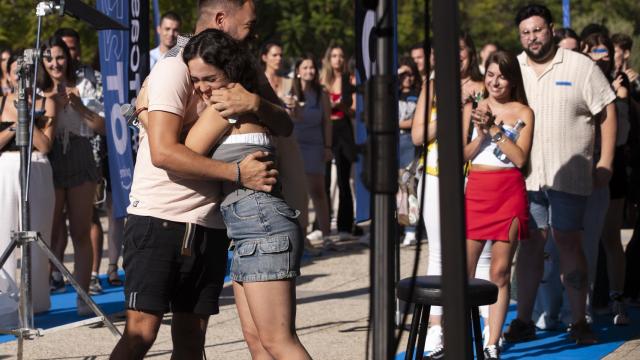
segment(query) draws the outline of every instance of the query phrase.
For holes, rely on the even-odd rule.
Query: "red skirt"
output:
[[[509,230],[514,219],[518,219],[518,241],[528,237],[528,223],[529,215],[526,188],[524,179],[520,171],[514,167],[506,170],[484,171],[473,171],[469,173],[465,196],[467,233],[467,239],[478,240],[488,240],[509,241]]]

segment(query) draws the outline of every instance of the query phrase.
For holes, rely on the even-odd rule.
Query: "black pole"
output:
[[[433,10],[434,39],[436,63],[435,91],[438,101],[438,118],[443,120],[438,122],[439,171],[441,228],[443,272],[444,327],[444,342],[446,349],[446,359],[470,359],[473,353],[471,347],[469,322],[470,318],[467,305],[466,243],[462,163],[462,130],[460,84],[458,1],[446,0],[434,0]]]
[[[394,269],[397,229],[395,216],[396,206],[395,195],[398,189],[397,178],[398,161],[397,156],[398,134],[397,89],[395,72],[393,68],[393,15],[393,0],[379,0],[376,9],[376,58],[374,75],[370,81],[368,104],[370,117],[369,130],[369,140],[367,152],[367,171],[371,181],[366,181],[373,195],[372,238],[373,238],[371,256],[373,296],[372,300],[373,318],[373,359],[378,360],[393,359],[395,350],[393,345],[395,332],[394,319],[395,298],[394,293]]]

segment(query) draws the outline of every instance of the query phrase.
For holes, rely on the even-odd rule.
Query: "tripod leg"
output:
[[[4,265],[9,258],[11,254],[15,249],[17,245],[17,242],[13,239],[12,239],[10,244],[9,245],[5,250],[0,258],[0,268],[4,267]]]
[[[36,242],[45,253],[49,259],[55,266],[63,274],[76,290],[77,293],[93,311],[97,315],[103,318],[104,323],[115,336],[123,336],[120,332],[106,316],[85,291],[81,288],[79,284],[71,274],[69,271],[52,252],[48,245],[38,236]]]

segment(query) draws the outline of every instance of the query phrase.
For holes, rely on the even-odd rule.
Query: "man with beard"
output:
[[[233,181],[247,188],[269,192],[276,181],[277,171],[271,168],[272,163],[259,161],[267,153],[257,152],[236,163],[225,163],[194,153],[183,144],[184,137],[203,109],[194,89],[188,69],[182,58],[182,51],[189,38],[179,37],[176,46],[158,62],[147,79],[145,90],[140,93],[138,105],[148,107],[148,119],[144,120],[130,200],[129,215],[125,230],[123,264],[127,275],[125,285],[126,322],[124,334],[111,354],[111,359],[142,359],[154,342],[165,313],[173,312],[172,323],[173,359],[202,359],[208,316],[218,313],[218,299],[225,277],[229,242],[219,211],[221,181]],[[283,108],[276,105],[277,98],[264,78],[259,80],[258,95],[249,92],[238,84],[212,91],[211,104],[225,118],[252,113],[276,135],[289,135],[292,130],[291,120]],[[196,34],[208,28],[221,29],[240,42],[248,38],[255,24],[255,6],[253,0],[199,0]]]
[[[598,341],[586,320],[587,268],[581,240],[584,214],[587,199],[594,187],[606,186],[611,176],[616,134],[615,97],[607,79],[597,65],[586,56],[557,47],[553,40],[553,29],[551,13],[545,6],[529,5],[521,8],[515,18],[524,52],[518,56],[529,106],[534,110],[536,122],[530,158],[530,169],[526,181],[530,205],[530,239],[521,242],[520,253],[527,255],[518,257],[516,269],[518,285],[518,317],[512,321],[504,336],[507,341],[516,342],[535,338],[535,327],[531,319],[535,295],[543,273],[543,251],[549,228],[558,249],[562,279],[568,295],[572,316],[569,336],[579,344],[592,344]],[[596,124],[600,131],[601,154],[597,163],[593,164]],[[603,119],[598,125],[594,119]]]

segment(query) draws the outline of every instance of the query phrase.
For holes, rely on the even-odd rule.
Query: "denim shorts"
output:
[[[583,220],[588,197],[548,189],[550,190],[528,191],[530,218],[529,229],[545,229],[550,226],[554,229],[567,232],[572,231],[579,231],[583,229]]]
[[[282,199],[266,193],[256,192],[229,205],[221,206],[221,210],[227,229],[227,236],[232,239],[234,246],[233,260],[230,272],[231,279],[238,282],[253,282],[279,280],[297,277],[300,273],[300,264],[303,248],[303,235],[297,219],[299,212],[291,207]]]

